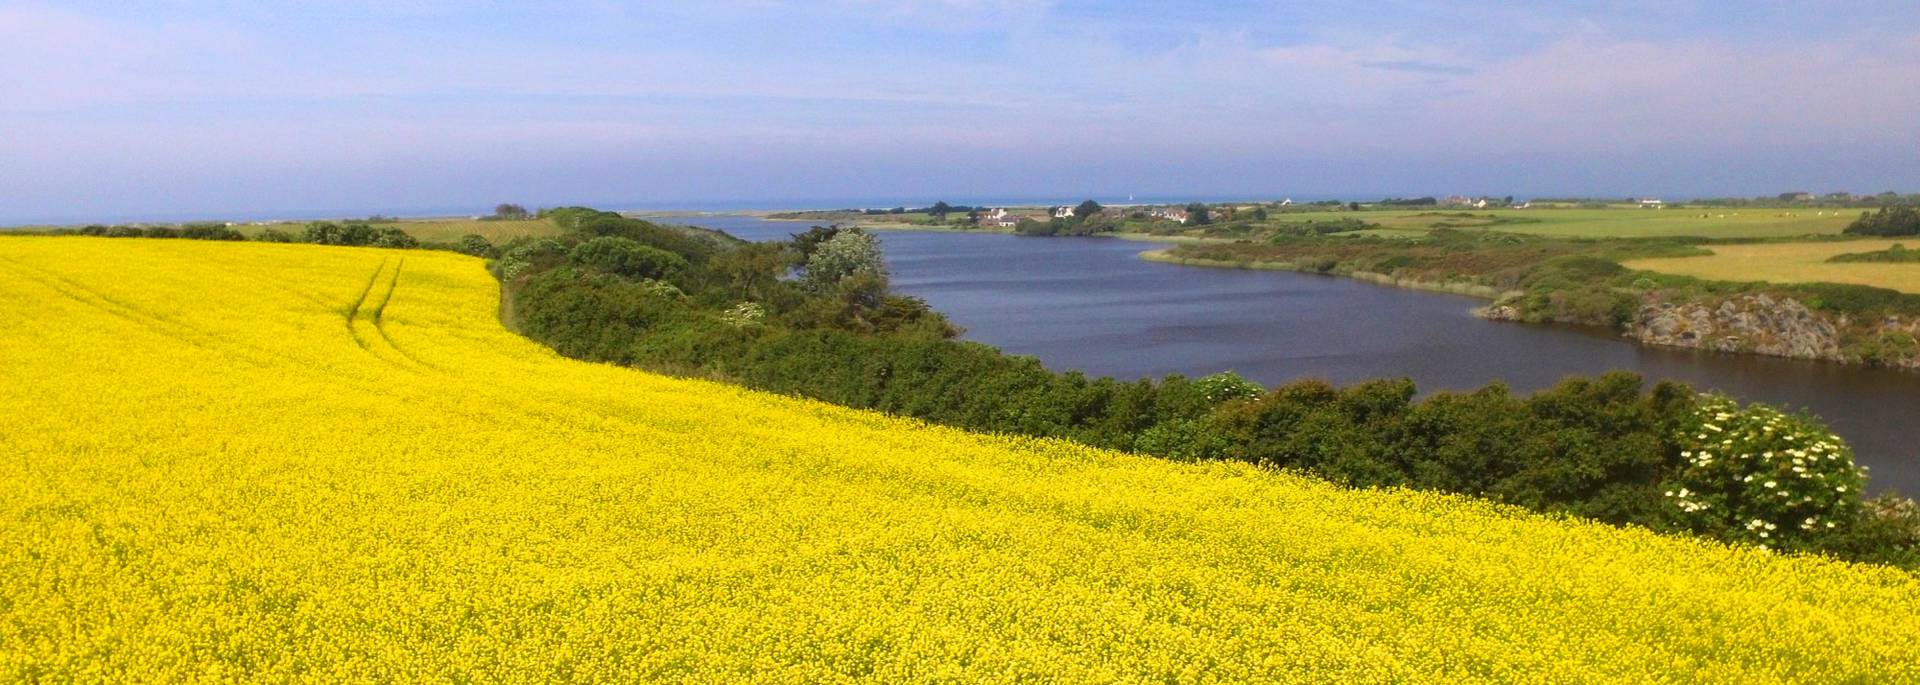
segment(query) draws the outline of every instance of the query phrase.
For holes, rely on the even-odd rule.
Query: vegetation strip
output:
[[[1630,373],[1572,380],[1533,397],[1515,397],[1499,384],[1471,393],[1441,393],[1418,402],[1412,382],[1393,378],[1342,388],[1307,381],[1267,390],[1231,374],[1127,383],[1048,371],[1033,359],[1008,356],[984,345],[953,340],[954,329],[921,301],[889,293],[877,242],[861,230],[815,227],[786,244],[746,244],[582,208],[549,211],[566,234],[508,242],[493,265],[515,307],[521,331],[569,356],[716,379],[972,429],[1048,437],[1184,460],[1227,460],[1305,471],[1353,486],[1400,486],[1462,493],[1614,523],[1913,567],[1920,566],[1920,511],[1898,496],[1863,501],[1851,457],[1821,460],[1813,477],[1841,490],[1784,505],[1764,474],[1806,465],[1772,462],[1765,439],[1743,471],[1701,480],[1691,457],[1703,425],[1719,421],[1688,388],[1670,383],[1647,389]],[[1545,249],[1565,240],[1463,234],[1461,240],[1492,242],[1498,250],[1433,250],[1440,258],[1515,265],[1515,281],[1535,285],[1547,278],[1577,281],[1622,268],[1610,261]],[[1792,417],[1791,428],[1769,436],[1783,450],[1818,441],[1845,448],[1813,418]],[[1623,247],[1638,255],[1692,250],[1680,242]],[[1772,410],[1756,405],[1737,414],[1773,417]],[[1552,269],[1528,270],[1545,253]],[[1691,494],[1684,502],[1665,494],[1683,487]],[[1798,528],[1808,517],[1823,522],[1817,530]],[[1706,500],[1711,516],[1688,509]],[[1750,528],[1757,517],[1775,528]]]

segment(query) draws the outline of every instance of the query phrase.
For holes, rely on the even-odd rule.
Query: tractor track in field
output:
[[[371,355],[397,367],[414,372],[424,369],[440,370],[411,354],[397,344],[385,328],[384,314],[394,295],[405,260],[404,256],[397,260],[385,258],[369,277],[358,298],[344,313],[345,324],[355,344]],[[372,329],[372,336],[361,332],[362,324]]]

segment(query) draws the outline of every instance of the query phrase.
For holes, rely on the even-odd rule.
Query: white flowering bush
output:
[[[650,296],[673,300],[684,299],[685,293],[672,283],[655,279],[644,279],[638,283]]]
[[[1677,443],[1681,445],[1682,468],[1667,484],[1663,495],[1679,521],[1692,530],[1779,550],[1812,550],[1821,539],[1842,534],[1860,513],[1865,474],[1844,442],[1810,417],[1789,414],[1761,404],[1742,407],[1736,400],[1720,395],[1705,395],[1697,405],[1693,419],[1683,425]]]
[[[746,328],[761,325],[765,317],[765,310],[762,305],[752,302],[742,302],[730,308],[721,315],[722,322],[735,328]]]
[[[1227,371],[1205,376],[1195,380],[1194,384],[1208,401],[1216,404],[1231,401],[1257,398],[1265,391],[1261,386],[1231,371]]]

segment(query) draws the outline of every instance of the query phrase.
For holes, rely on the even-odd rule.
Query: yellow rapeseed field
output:
[[[975,435],[821,404],[562,359],[497,324],[497,289],[478,260],[445,253],[242,243],[25,237],[0,240],[0,680],[596,681],[1157,681],[1914,682],[1920,679],[1920,579],[1897,571],[1767,554],[1525,514],[1465,498],[1406,492],[1359,492],[1237,464],[1182,464],[1047,441]]]

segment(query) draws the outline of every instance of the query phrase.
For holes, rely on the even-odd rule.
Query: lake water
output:
[[[1483,300],[1374,285],[1348,279],[1288,272],[1198,268],[1143,261],[1137,255],[1158,245],[1106,238],[1029,238],[1000,234],[880,231],[895,289],[924,299],[964,329],[966,338],[1039,359],[1050,368],[1129,379],[1175,373],[1198,376],[1229,369],[1269,386],[1309,377],[1345,384],[1381,377],[1411,377],[1423,392],[1474,389],[1499,380],[1524,393],[1550,386],[1567,376],[1629,369],[1651,379],[1673,379],[1755,401],[1811,410],[1851,443],[1876,488],[1920,495],[1920,373],[1641,346],[1604,332],[1480,320],[1469,313]],[[747,240],[782,240],[807,225],[738,216],[700,216],[661,220],[720,229]]]

